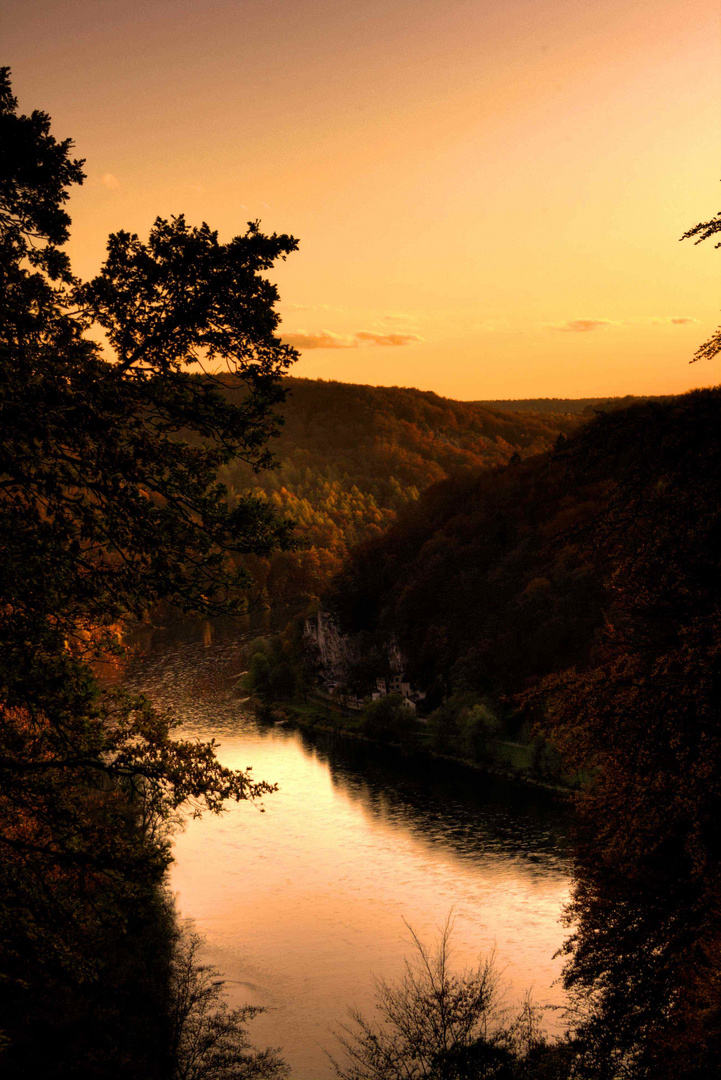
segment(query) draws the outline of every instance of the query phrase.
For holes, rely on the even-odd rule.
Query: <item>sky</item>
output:
[[[672,393],[721,382],[719,361],[687,363],[718,323],[721,252],[678,239],[687,229],[721,209],[721,11],[713,0],[134,0],[2,0],[0,34],[21,111],[49,111],[56,137],[72,137],[89,175],[69,204],[74,229],[69,248],[77,273],[88,278],[99,270],[108,234],[122,227],[145,237],[155,217],[184,213],[191,223],[206,221],[227,241],[257,218],[265,231],[292,232],[301,246],[273,275],[280,291],[281,335],[302,351],[293,374],[377,385],[415,386],[462,400]]]

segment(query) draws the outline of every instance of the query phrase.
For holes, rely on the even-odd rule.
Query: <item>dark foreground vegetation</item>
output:
[[[245,1077],[286,1075],[278,1056],[250,1051],[242,1022],[253,1014],[225,1012],[213,976],[197,962],[197,944],[177,926],[164,886],[172,827],[182,809],[220,811],[226,801],[259,798],[273,788],[220,765],[211,745],[174,738],[172,718],[97,677],[98,663],[120,659],[119,629],[160,602],[205,615],[238,610],[247,575],[237,561],[246,552],[266,554],[289,543],[289,526],[275,517],[267,503],[248,496],[229,504],[216,472],[237,455],[258,469],[268,462],[267,439],[274,429],[272,410],[284,397],[280,377],[295,354],[276,339],[275,291],[262,273],[297,245],[291,237],[264,236],[255,226],[225,245],[205,226],[191,229],[182,218],[156,221],[147,244],[122,231],[110,237],[106,262],[92,283],[74,279],[63,248],[70,222],[64,208],[70,186],[83,181],[82,163],[71,159],[71,143],[54,140],[46,114],[18,115],[6,68],[0,70],[0,857],[0,1072],[4,1078]],[[233,405],[219,387],[192,367],[207,362],[228,364],[245,391]],[[86,333],[93,327],[106,331],[105,351]],[[189,431],[197,435],[193,444],[178,437]]]
[[[572,1040],[549,1040],[542,1034],[542,1015],[529,998],[516,1010],[504,1003],[502,985],[492,956],[480,961],[475,969],[462,972],[454,970],[450,960],[452,923],[448,921],[434,950],[424,945],[411,930],[416,953],[406,961],[404,976],[395,984],[376,979],[375,1016],[370,1018],[352,1009],[349,1023],[335,1034],[339,1052],[329,1055],[340,1080],[406,1080],[417,1077],[438,1080],[541,1080],[568,1076],[577,1051]]]

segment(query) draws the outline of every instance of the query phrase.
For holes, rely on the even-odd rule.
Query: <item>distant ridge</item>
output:
[[[383,398],[397,406],[410,401],[425,403],[427,409],[438,407],[465,414],[462,419],[467,421],[479,409],[513,413],[524,412],[559,416],[580,415],[592,416],[595,410],[623,408],[640,402],[669,400],[673,395],[637,395],[566,398],[551,397],[537,398],[461,400],[439,394],[434,391],[402,386],[382,386],[345,382],[341,380],[288,376],[283,380],[292,393],[310,394],[326,399],[331,397],[344,398],[346,404],[362,402],[367,403],[370,398],[379,403]]]
[[[480,406],[508,412],[531,412],[556,415],[575,414],[592,415],[595,409],[602,408],[606,410],[627,407],[632,404],[649,401],[661,401],[669,399],[670,395],[649,396],[628,395],[624,396],[569,399],[560,398],[506,399],[480,400],[472,403]]]

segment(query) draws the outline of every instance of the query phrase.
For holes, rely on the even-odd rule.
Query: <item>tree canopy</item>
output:
[[[274,409],[285,395],[279,378],[296,355],[275,336],[277,291],[262,273],[298,246],[292,236],[264,236],[256,223],[226,245],[205,225],[191,229],[182,217],[155,221],[147,243],[123,231],[110,237],[107,258],[96,279],[84,285],[74,278],[62,246],[68,236],[69,218],[64,208],[70,185],[83,183],[82,162],[71,158],[71,141],[56,142],[46,113],[19,116],[5,68],[0,85],[0,135],[4,149],[0,182],[0,393],[0,494],[3,559],[0,582],[3,605],[0,658],[0,684],[4,706],[44,710],[84,686],[60,676],[109,649],[119,620],[145,614],[158,600],[208,615],[241,607],[249,574],[237,566],[237,555],[248,552],[263,554],[290,544],[291,526],[257,498],[240,496],[231,504],[216,471],[238,456],[257,471],[271,464],[268,441],[279,429]],[[202,368],[223,361],[240,383],[235,402]],[[108,341],[103,347],[88,332],[101,327]]]
[[[6,67],[0,71],[0,567],[0,982],[11,996],[19,988],[93,982],[113,928],[120,934],[138,900],[157,887],[169,859],[168,824],[180,806],[218,811],[226,800],[261,796],[273,786],[219,765],[212,745],[173,738],[173,718],[97,679],[97,662],[120,652],[119,633],[127,618],[141,618],[161,602],[205,615],[242,610],[251,579],[238,562],[248,551],[263,555],[292,544],[291,524],[277,516],[267,502],[243,493],[231,500],[216,474],[238,456],[255,472],[272,464],[268,444],[280,425],[275,410],[285,397],[281,377],[297,354],[277,338],[276,288],[264,274],[298,247],[293,236],[263,234],[257,222],[225,244],[205,223],[193,228],[181,217],[155,220],[147,242],[124,231],[110,236],[106,260],[92,282],[76,279],[63,247],[69,236],[68,198],[72,187],[84,182],[83,162],[72,157],[72,142],[55,140],[47,113],[19,114]],[[221,365],[238,387],[231,398],[215,373]]]
[[[350,1022],[334,1033],[341,1059],[328,1055],[340,1080],[529,1080],[568,1076],[573,1047],[567,1042],[549,1043],[541,1033],[541,1010],[527,998],[517,1013],[503,1007],[503,998],[493,953],[471,970],[454,971],[451,962],[452,921],[448,919],[434,949],[427,948],[409,927],[415,954],[411,960],[406,959],[402,977],[393,984],[376,978],[374,1016],[370,1019],[354,1009],[349,1010]]]

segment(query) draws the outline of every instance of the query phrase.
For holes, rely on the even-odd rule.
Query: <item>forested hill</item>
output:
[[[569,430],[569,422],[545,417],[509,415],[491,404],[450,400],[429,391],[396,387],[377,387],[319,380],[287,379],[290,394],[284,408],[285,427],[277,448],[281,458],[302,451],[305,459],[319,465],[341,468],[350,476],[365,481],[386,474],[390,465],[398,482],[420,486],[465,467],[504,463],[516,450],[523,456],[545,450],[562,430]]]
[[[351,547],[391,526],[401,508],[415,502],[426,487],[453,474],[502,465],[516,454],[523,458],[549,449],[560,435],[576,428],[580,418],[566,415],[510,414],[484,404],[448,400],[430,392],[396,387],[386,388],[327,381],[289,378],[289,396],[282,409],[285,423],[281,436],[272,446],[280,468],[255,476],[240,461],[224,471],[222,478],[234,493],[253,489],[296,520],[302,550],[276,555],[271,560],[250,559],[250,567],[259,584],[272,599],[292,600],[321,593]]]
[[[517,693],[556,671],[585,663],[615,593],[620,555],[600,540],[598,522],[605,519],[618,499],[637,487],[667,484],[670,471],[703,469],[704,446],[719,441],[714,426],[721,409],[721,391],[708,391],[660,402],[647,402],[600,414],[573,434],[559,450],[494,470],[465,474],[434,486],[402,514],[389,532],[360,546],[351,555],[327,600],[339,615],[343,630],[367,633],[381,654],[391,640],[398,641],[408,660],[407,673],[425,690],[437,683],[441,693],[457,686],[493,696]],[[682,517],[675,527],[690,531],[694,519]],[[625,537],[616,525],[619,544]],[[606,446],[613,434],[613,453]],[[693,452],[678,449],[692,443]],[[657,528],[663,524],[661,508]]]
[[[721,1056],[721,870],[718,862],[721,791],[721,387],[598,413],[549,454],[441,482],[425,492],[386,534],[355,550],[325,602],[346,632],[355,632],[358,661],[348,673],[349,688],[366,693],[401,648],[406,679],[429,692],[423,701],[436,747],[478,761],[489,761],[490,738],[521,738],[533,719],[554,742],[539,746],[536,769],[543,775],[583,775],[587,781],[576,800],[574,886],[566,916],[573,933],[564,947],[564,983],[580,1016],[572,1074],[586,1078],[615,1077],[699,1080],[718,1075]]]

